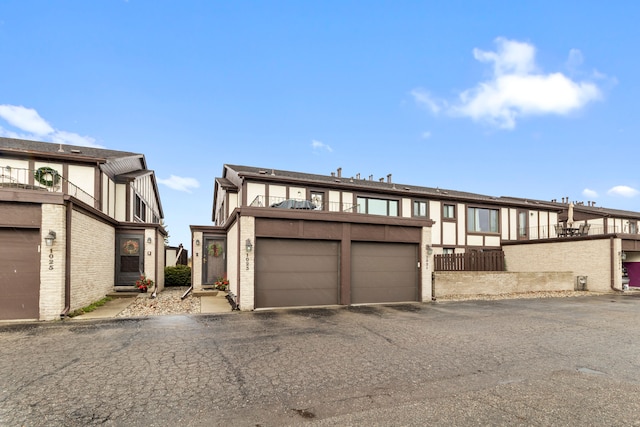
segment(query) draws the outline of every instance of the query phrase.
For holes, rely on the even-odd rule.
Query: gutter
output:
[[[70,199],[67,204],[66,218],[65,221],[66,225],[65,240],[65,273],[64,296],[65,306],[59,317],[63,319],[68,315],[70,310],[71,288],[71,228],[73,205],[73,203]]]

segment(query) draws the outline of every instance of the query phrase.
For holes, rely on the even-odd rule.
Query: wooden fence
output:
[[[434,267],[435,271],[504,271],[504,251],[490,251],[484,252],[470,251],[470,252],[459,254],[446,254],[434,256]]]

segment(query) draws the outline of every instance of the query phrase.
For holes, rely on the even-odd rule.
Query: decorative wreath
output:
[[[218,257],[222,255],[223,251],[222,245],[219,243],[212,243],[208,245],[208,254],[214,256],[214,257]]]
[[[41,167],[35,172],[34,177],[36,181],[45,186],[50,187],[58,184],[60,180],[60,176],[57,171],[49,167]],[[50,175],[52,179],[46,179]]]
[[[137,240],[128,240],[123,244],[122,248],[125,253],[130,255],[134,255],[139,253],[139,244]]]

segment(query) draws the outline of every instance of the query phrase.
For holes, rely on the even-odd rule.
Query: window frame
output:
[[[491,207],[481,206],[467,206],[467,214],[466,227],[467,233],[484,234],[491,234],[493,235],[500,234],[500,209]],[[488,211],[488,218],[479,218],[476,224],[476,216],[474,212],[472,215],[472,211]],[[487,230],[477,229],[478,226],[482,227],[482,222],[484,221],[488,222],[489,229]],[[475,227],[471,229],[471,222],[473,219]],[[495,211],[495,218],[492,218],[491,213]],[[495,230],[491,228],[495,224]]]
[[[390,199],[378,197],[366,196],[362,195],[358,195],[356,198],[357,212],[362,214],[383,216],[396,217],[400,217],[400,200],[396,199]],[[372,201],[382,202],[386,203],[386,214],[376,213],[371,213],[370,211],[371,209],[369,205],[371,200]],[[391,204],[395,204],[395,215],[390,214],[391,210],[390,208]],[[365,203],[361,203],[362,200]]]
[[[412,217],[428,219],[429,217],[429,203],[427,200],[421,199],[414,199],[412,205]],[[419,205],[424,205],[424,213],[423,215],[419,214],[416,214],[416,206]]]
[[[455,204],[443,203],[442,206],[442,216],[443,220],[455,220],[456,218],[456,206]],[[452,216],[447,216],[448,209],[446,208],[451,207],[452,212]]]

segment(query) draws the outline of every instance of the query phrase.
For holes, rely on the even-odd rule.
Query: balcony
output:
[[[590,224],[586,227],[579,224],[575,227],[568,227],[555,225],[550,227],[549,226],[533,227],[518,230],[518,240],[532,240],[558,238],[566,238],[568,239],[580,237],[601,235],[610,234],[615,234],[628,233],[628,230],[624,230],[619,227],[610,225],[606,227],[602,225]]]
[[[63,193],[63,188],[66,188],[65,194],[72,196],[85,203],[93,207],[97,206],[97,202],[95,198],[65,178],[58,174],[53,175],[49,173],[42,174],[43,181],[48,181],[51,185],[46,185],[33,178],[40,172],[36,170],[18,168],[14,168],[7,166],[0,166],[0,189],[17,189],[39,191],[45,191],[59,193]],[[30,180],[33,184],[29,184]]]
[[[357,212],[357,204],[321,201],[310,201],[296,198],[272,197],[266,197],[261,195],[254,198],[254,199],[249,206],[254,207],[283,207],[291,209],[300,209],[335,212]]]

